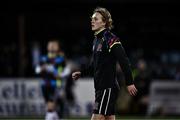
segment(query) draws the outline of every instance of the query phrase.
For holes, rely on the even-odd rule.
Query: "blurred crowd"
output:
[[[132,62],[135,85],[136,85],[139,92],[138,92],[137,96],[136,96],[132,98],[129,97],[125,98],[124,99],[128,99],[125,101],[128,101],[127,104],[125,111],[121,105],[120,108],[120,110],[124,111],[127,113],[129,113],[137,115],[147,115],[148,106],[150,103],[150,96],[149,98],[150,93],[151,83],[154,81],[178,81],[180,80],[179,75],[180,77],[180,70],[179,72],[180,65],[179,60],[180,62],[180,55],[177,51],[163,52],[159,53],[161,52],[156,51],[157,53],[153,53],[154,57],[153,56],[149,56],[147,57],[142,49],[138,49],[138,50],[132,52],[130,57]],[[123,94],[123,96],[123,97],[121,97],[120,96],[120,101],[124,96],[124,95],[121,90],[121,94]]]
[[[126,50],[127,53],[128,51],[128,55],[132,64],[132,66],[134,69],[138,68],[138,62],[143,61],[146,65],[152,79],[167,79],[180,80],[180,62],[179,64],[180,58],[180,54],[178,50],[166,51],[150,50],[146,51],[142,49],[137,49],[133,50]],[[42,52],[40,48],[38,49],[36,46],[32,47],[32,46],[27,49],[25,62],[29,64],[26,64],[25,75],[21,76],[18,74],[19,69],[18,64],[24,59],[21,59],[18,51],[18,47],[17,44],[13,43],[9,45],[2,45],[0,48],[1,53],[0,56],[0,64],[2,69],[0,70],[1,72],[0,77],[33,77],[33,64],[37,61],[32,60],[34,59],[33,56],[35,57],[36,51]],[[90,56],[90,52],[86,52],[84,51],[85,52],[80,54],[76,53],[72,53],[73,55],[69,57],[68,55],[68,60],[73,61],[74,64],[78,65],[78,67],[82,67],[87,64],[88,64]],[[72,47],[72,51],[76,51],[73,49]],[[136,71],[134,71],[135,73],[136,75]],[[90,51],[89,48],[87,49]],[[66,54],[68,51],[66,52],[65,50]],[[78,50],[81,51],[83,50]]]
[[[166,52],[154,51],[157,53],[153,53],[153,51],[151,51],[151,55],[147,55],[145,51],[141,49],[136,49],[138,50],[133,50],[132,52],[128,52],[129,57],[132,64],[133,76],[134,76],[135,84],[136,85],[139,92],[138,92],[137,96],[133,97],[131,97],[127,94],[124,80],[125,80],[122,72],[120,66],[117,65],[117,71],[118,79],[121,90],[119,94],[119,98],[117,102],[118,104],[117,109],[117,113],[123,113],[124,115],[128,114],[135,115],[143,115],[141,116],[147,115],[148,106],[150,102],[150,97],[149,99],[151,83],[154,81],[179,81],[180,79],[180,62],[179,64],[180,58],[180,53],[177,52],[179,51],[170,51]],[[83,68],[89,61],[89,57],[84,56],[73,60],[81,68]],[[121,101],[127,101],[122,103]]]
[[[149,102],[149,91],[152,81],[157,80],[167,80],[180,81],[180,55],[179,51],[175,50],[170,51],[150,50],[146,50],[138,48],[140,49],[126,50],[126,51],[132,64],[133,75],[135,80],[135,84],[139,92],[137,96],[132,98],[127,94],[125,89],[123,89],[124,83],[124,78],[121,71],[120,67],[118,65],[117,67],[119,83],[120,83],[121,91],[119,95],[117,110],[118,114],[120,112],[126,114],[133,114],[146,115]],[[17,72],[18,66],[17,66],[20,62],[19,54],[17,50],[17,46],[12,44],[5,49],[5,45],[0,48],[2,53],[0,56],[1,73],[0,77],[20,77],[18,71]],[[27,50],[30,54],[25,56],[31,59],[26,59],[26,63],[31,63],[26,65],[25,74],[26,75],[22,77],[31,77],[35,76],[34,71],[34,66],[38,61],[38,56],[43,52],[41,48],[35,43],[29,50]],[[67,56],[67,66],[71,69],[71,73],[72,72],[85,67],[89,62],[91,55],[88,53],[83,52],[80,54],[75,54],[71,57]],[[71,76],[69,76],[66,89],[67,95],[68,100],[73,104],[74,97],[71,89],[73,85],[73,80],[72,82]],[[126,103],[121,104],[122,99],[125,99]],[[93,77],[91,75],[85,77]]]

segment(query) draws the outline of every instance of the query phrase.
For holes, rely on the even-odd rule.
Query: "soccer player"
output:
[[[57,104],[57,100],[59,100],[59,97],[63,97],[61,96],[59,96],[58,92],[60,92],[64,94],[63,92],[64,92],[63,90],[65,86],[65,76],[66,76],[64,72],[65,63],[65,59],[62,51],[61,50],[59,41],[55,40],[52,40],[48,42],[47,49],[48,52],[47,55],[42,56],[40,61],[40,65],[36,67],[36,73],[40,74],[42,76],[43,80],[41,81],[41,85],[42,91],[45,101],[47,105],[47,112],[45,118],[45,120],[59,120],[59,118],[56,107],[55,107]],[[60,87],[61,91],[57,91],[57,87],[59,89]],[[61,104],[62,106],[62,102],[61,100]],[[62,111],[59,112],[63,112],[63,109]]]
[[[99,7],[94,10],[91,20],[92,31],[94,31],[94,36],[95,36],[93,44],[93,52],[91,65],[86,69],[72,73],[72,77],[75,81],[76,80],[81,76],[85,75],[89,72],[93,71],[94,76],[95,96],[95,106],[93,112],[93,114],[91,120],[115,120],[115,103],[118,95],[118,91],[116,77],[116,63],[118,62],[120,65],[123,72],[125,76],[126,81],[127,89],[130,95],[134,96],[137,92],[137,90],[133,82],[133,78],[131,70],[131,66],[127,56],[119,38],[110,31],[112,27],[112,20],[111,15],[108,10],[104,8]]]

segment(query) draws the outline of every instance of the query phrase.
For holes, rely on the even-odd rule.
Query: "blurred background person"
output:
[[[135,85],[136,85],[138,90],[139,90],[138,94],[133,98],[132,99],[130,109],[134,115],[134,113],[137,115],[146,115],[147,111],[147,109],[149,102],[149,91],[151,83],[151,79],[150,68],[149,70],[147,64],[145,60],[141,58],[137,61],[136,70],[135,68],[134,73]]]
[[[40,60],[40,66],[39,64],[36,68],[36,73],[42,75],[40,76],[44,79],[41,82],[41,86],[43,95],[46,103],[47,105],[47,112],[45,118],[45,120],[57,120],[60,118],[58,117],[63,117],[64,108],[65,90],[66,78],[69,74],[70,73],[69,69],[65,69],[65,65],[66,65],[64,54],[61,49],[60,44],[58,40],[50,40],[47,45],[47,55],[42,56]]]

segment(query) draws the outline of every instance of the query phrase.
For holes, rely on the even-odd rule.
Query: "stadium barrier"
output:
[[[45,106],[40,86],[40,80],[42,79],[32,78],[27,79],[25,78],[18,79],[16,78],[8,78],[10,79],[4,78],[6,79],[2,78],[0,80],[0,117],[19,116],[44,116],[45,112]],[[150,100],[147,114],[149,115],[156,114],[157,110],[161,109],[162,114],[167,114],[180,115],[180,82],[166,81],[161,81],[156,81],[151,84],[150,93]],[[94,98],[94,86],[92,78],[85,78],[77,81],[75,83],[73,90],[75,97],[75,104],[72,106],[68,106],[70,111],[69,110],[69,115],[72,116],[90,116],[93,108]]]
[[[6,79],[1,78],[0,81],[0,115],[1,117],[6,116],[41,116],[45,114],[45,105],[41,91],[40,85],[40,81],[41,79],[34,78],[26,79],[23,78],[19,79],[14,78]],[[87,78],[85,79],[81,79],[75,83],[74,91],[75,97],[75,102],[76,104],[71,108],[69,110],[70,115],[75,116],[86,116],[90,114],[91,114],[91,109],[92,111],[94,93],[93,82],[91,78]]]
[[[179,81],[169,80],[156,80],[151,84],[150,91],[150,101],[147,114],[150,116],[155,115],[180,115],[180,83]]]

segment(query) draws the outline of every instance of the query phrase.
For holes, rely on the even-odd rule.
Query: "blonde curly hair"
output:
[[[96,13],[97,12],[101,14],[102,16],[102,20],[106,23],[105,27],[111,30],[113,27],[112,22],[113,24],[113,20],[112,20],[110,12],[105,8],[101,7],[96,7],[98,8],[95,8],[93,13]]]

